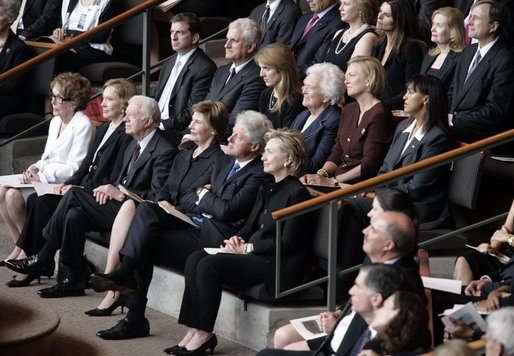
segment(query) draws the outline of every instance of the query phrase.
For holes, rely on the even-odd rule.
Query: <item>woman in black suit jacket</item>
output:
[[[391,0],[382,3],[377,20],[377,31],[380,35],[379,44],[372,49],[371,56],[376,57],[382,64],[386,71],[388,79],[388,88],[386,92],[380,99],[392,110],[403,109],[403,104],[402,97],[405,91],[406,85],[414,75],[419,73],[421,64],[426,51],[426,45],[422,39],[423,37],[417,21],[417,16],[413,5],[410,0]]]
[[[221,297],[222,285],[228,285],[238,288],[248,287],[265,281],[267,286],[274,283],[273,278],[275,254],[276,223],[271,216],[272,212],[309,199],[309,193],[297,177],[305,172],[307,154],[305,140],[296,130],[272,130],[265,135],[267,143],[262,159],[265,172],[273,175],[275,181],[261,186],[257,200],[248,220],[238,234],[225,241],[225,246],[221,247],[222,254],[210,255],[204,251],[197,251],[187,259],[185,271],[185,287],[179,319],[179,323],[190,327],[189,331],[179,344],[164,351],[180,355],[203,351],[209,349],[213,350],[217,343],[216,336],[212,333]],[[306,234],[302,233],[307,225],[305,217],[299,217],[287,221],[283,224],[281,240],[282,266],[282,287],[286,288],[301,281],[309,267],[305,260],[307,241]],[[267,288],[269,293],[274,288]]]
[[[465,45],[465,29],[463,23],[463,17],[459,10],[452,7],[445,7],[435,11],[432,16],[432,20],[431,41],[436,44],[424,58],[421,67],[420,74],[429,74],[441,80],[445,92],[449,91],[450,86],[458,59]]]
[[[308,158],[307,173],[315,173],[322,167],[329,155],[336,139],[341,111],[337,104],[339,104],[343,96],[345,90],[344,81],[344,74],[335,64],[327,63],[315,64],[308,68],[306,72],[307,76],[304,80],[304,84],[302,88],[303,96],[302,105],[308,109],[300,113],[291,124],[290,128],[301,131],[307,143],[308,149]]]

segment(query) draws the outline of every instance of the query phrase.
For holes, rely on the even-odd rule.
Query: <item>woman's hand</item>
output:
[[[326,177],[316,174],[306,174],[300,178],[300,180],[303,184],[310,185],[316,185],[333,187],[334,185],[334,180],[335,179]]]
[[[173,206],[175,205],[173,205],[167,201],[166,200],[162,200],[158,202],[160,203],[158,204],[168,207],[170,209],[176,208]]]
[[[20,180],[20,183],[25,184],[29,184],[33,182],[40,182],[40,179],[38,175],[39,170],[36,168],[34,169],[30,169],[24,172]]]
[[[58,28],[53,31],[53,35],[57,40],[62,41],[64,40],[66,36],[66,32],[65,30],[61,28]]]
[[[500,308],[501,306],[500,302],[502,298],[506,297],[510,295],[510,293],[508,293],[509,287],[510,286],[502,286],[497,289],[489,293],[489,294],[486,301],[486,306],[487,310],[485,311],[491,312]]]
[[[444,342],[455,338],[470,341],[472,338],[474,330],[468,325],[462,321],[455,318],[451,316],[448,317],[450,321],[457,325],[456,328],[452,329],[445,326],[444,333]]]
[[[393,116],[398,117],[408,117],[411,115],[407,113],[402,110],[393,110],[392,112]]]
[[[511,236],[509,232],[505,226],[502,226],[501,229],[495,231],[495,232],[491,238],[491,242],[493,241],[497,241],[501,243],[506,243],[510,237]]]
[[[233,236],[228,239],[224,240],[225,246],[220,246],[220,247],[222,251],[238,253],[244,253],[244,248],[245,240],[238,236]]]
[[[477,247],[477,251],[478,251],[484,254],[493,253],[497,252],[495,251],[493,251],[490,244],[488,243],[482,243]]]

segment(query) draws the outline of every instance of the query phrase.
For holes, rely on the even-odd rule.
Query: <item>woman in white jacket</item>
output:
[[[50,96],[54,117],[50,123],[47,141],[44,152],[40,160],[33,164],[22,174],[21,183],[30,184],[34,182],[51,183],[62,183],[73,175],[85,157],[92,137],[92,126],[90,120],[83,111],[87,105],[90,94],[90,84],[87,79],[76,73],[60,73],[51,83],[51,92]],[[17,241],[25,221],[26,204],[25,199],[35,190],[31,187],[18,189],[5,186],[0,186],[0,214],[7,225],[14,241]],[[15,248],[8,259],[16,258],[20,250]]]

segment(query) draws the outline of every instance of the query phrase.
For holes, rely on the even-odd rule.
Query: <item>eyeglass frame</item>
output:
[[[72,101],[72,99],[70,98],[65,98],[59,95],[57,95],[57,96],[52,93],[49,94],[50,101],[54,100],[55,98],[56,103],[61,104],[63,104],[65,102]]]

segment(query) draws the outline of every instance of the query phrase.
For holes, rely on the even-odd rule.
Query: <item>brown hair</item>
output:
[[[205,101],[199,102],[193,105],[191,109],[191,114],[196,112],[202,114],[205,118],[210,127],[212,128],[215,133],[214,137],[218,140],[223,138],[227,130],[228,122],[228,111],[227,107],[224,103],[220,101],[215,101],[207,100]]]
[[[75,112],[85,109],[89,101],[91,90],[90,81],[78,73],[64,72],[57,75],[50,84],[50,88],[53,89],[57,84],[60,88],[61,94],[64,98],[69,98],[71,103],[75,108]]]
[[[173,16],[170,22],[171,24],[180,22],[184,22],[188,24],[189,28],[189,30],[192,34],[196,34],[200,35],[201,29],[201,24],[200,20],[196,14],[188,12],[183,12],[185,13],[180,13]]]
[[[369,80],[370,84],[369,88],[370,92],[373,96],[377,98],[381,96],[386,92],[387,88],[387,76],[386,72],[384,68],[381,64],[376,58],[368,56],[355,56],[350,59],[347,63],[347,67],[351,64],[358,64],[360,67],[365,77]]]
[[[360,10],[361,18],[364,23],[372,24],[375,22],[379,9],[378,1],[376,0],[354,0],[354,1],[356,5],[359,9]]]

